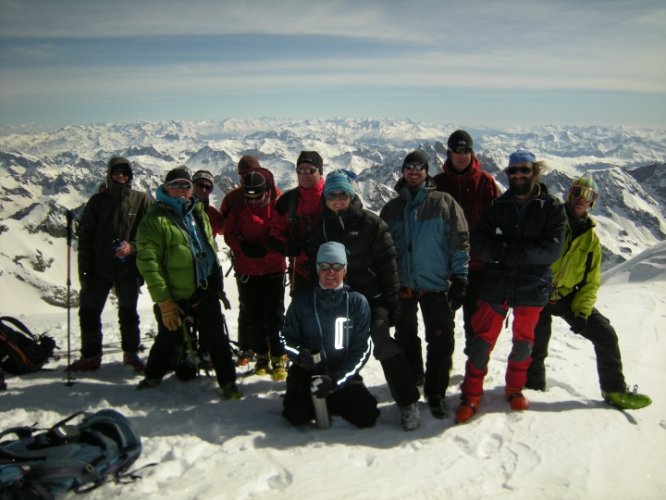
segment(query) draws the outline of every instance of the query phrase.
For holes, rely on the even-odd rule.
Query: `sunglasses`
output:
[[[123,166],[123,167],[114,168],[111,172],[111,176],[120,175],[127,177],[129,177],[131,173],[131,169],[127,166]]]
[[[212,191],[213,187],[213,185],[208,183],[202,182],[200,182],[196,184],[199,189],[207,191]]]
[[[173,181],[166,184],[166,187],[170,189],[187,190],[192,189],[192,185],[189,181],[183,180],[175,180],[177,181]]]
[[[350,194],[344,191],[339,191],[341,192],[331,192],[326,195],[326,201],[346,200],[350,199]]]
[[[403,169],[406,169],[411,171],[415,170],[419,170],[419,171],[423,170],[427,167],[424,163],[418,162],[414,162],[403,165]]]
[[[263,199],[267,193],[263,192],[264,193],[253,194],[249,194],[249,193],[244,195],[246,200],[251,202],[254,201],[258,201]]]
[[[343,269],[344,269],[345,265],[341,263],[320,263],[318,266],[319,271],[327,272],[328,271],[332,270],[337,272]]]
[[[297,174],[302,175],[313,175],[318,169],[315,167],[300,167],[295,170],[297,170]]]
[[[452,151],[459,154],[467,154],[472,152],[472,148],[467,146],[460,146],[453,148]]]
[[[520,166],[513,166],[507,168],[506,171],[509,176],[514,175],[520,173],[525,175],[529,175],[533,172],[533,168],[532,167]]]
[[[591,202],[595,201],[597,197],[597,193],[590,188],[581,186],[578,186],[571,188],[569,197],[572,199],[581,198],[587,201]]]

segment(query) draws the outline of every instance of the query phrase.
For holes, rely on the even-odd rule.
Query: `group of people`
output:
[[[106,191],[95,194],[85,207],[80,226],[79,247],[81,358],[67,368],[74,371],[99,370],[102,357],[101,311],[112,286],[117,292],[124,364],[146,374],[138,389],[154,388],[178,362],[177,353],[190,350],[193,340],[214,370],[224,399],[242,399],[222,307],[229,309],[214,236],[222,235],[232,254],[238,293],[238,342],[240,353],[255,353],[255,373],[286,381],[283,416],[297,426],[315,418],[315,398],[324,399],[330,412],[361,428],[373,426],[379,415],[377,401],[364,384],[360,373],[371,351],[381,365],[405,431],[420,426],[420,386],[432,416],[441,420],[449,414],[445,398],[453,362],[455,314],[462,306],[467,360],[455,422],[466,423],[479,409],[490,355],[511,309],[513,342],[506,373],[505,397],[513,411],[529,408],[523,389],[546,390],[545,363],[553,316],[561,316],[573,330],[593,342],[603,399],[618,408],[641,408],[651,403],[648,397],[626,389],[617,336],[607,319],[594,306],[600,284],[601,246],[589,213],[600,193],[592,177],[585,176],[573,182],[564,204],[550,194],[540,178],[545,165],[526,149],[513,152],[505,170],[509,188],[503,195],[491,174],[482,170],[470,133],[457,129],[447,140],[447,158],[440,173],[430,177],[428,156],[417,150],[405,156],[393,198],[376,214],[364,208],[356,190],[353,173],[339,168],[324,177],[322,156],[316,151],[302,151],[296,161],[297,186],[281,194],[271,174],[255,157],[245,156],[238,162],[239,187],[226,194],[218,211],[209,201],[215,182],[211,171],[190,172],[182,166],[168,172],[154,199],[131,189],[132,173],[130,162],[117,156],[108,162]],[[145,365],[139,357],[139,320],[136,310],[138,291],[144,280],[155,306],[158,332]],[[425,330],[425,364],[417,321],[420,308]],[[292,298],[285,315],[284,303],[286,286]]]

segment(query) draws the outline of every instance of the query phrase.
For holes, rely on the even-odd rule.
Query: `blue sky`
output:
[[[666,3],[662,0],[461,1],[265,0],[0,0],[0,124],[36,123],[50,125],[180,119],[192,120],[240,117],[329,118],[408,118],[419,121],[505,128],[541,125],[622,125],[666,129]]]

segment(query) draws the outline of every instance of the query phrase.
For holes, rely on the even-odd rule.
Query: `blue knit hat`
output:
[[[536,162],[536,158],[534,154],[527,150],[518,150],[509,156],[509,167],[519,163],[528,162],[532,163],[532,164]]]
[[[343,169],[339,169],[331,172],[327,175],[324,186],[324,196],[326,196],[332,192],[347,192],[352,198],[355,194],[355,191],[351,181],[357,176],[354,173]]]
[[[347,267],[347,258],[345,246],[339,242],[332,241],[324,243],[320,246],[317,255],[317,267],[322,263],[328,263],[332,264],[337,263],[343,264]]]

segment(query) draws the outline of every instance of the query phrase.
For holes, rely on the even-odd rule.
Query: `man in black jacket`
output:
[[[132,190],[131,185],[133,174],[129,161],[122,157],[112,157],[107,164],[107,189],[93,195],[86,205],[80,222],[78,238],[78,269],[81,288],[79,314],[81,334],[81,358],[66,368],[71,371],[95,371],[100,368],[102,353],[101,315],[110,290],[114,287],[118,303],[118,313],[124,364],[132,366],[138,373],[144,371],[145,365],[138,355],[140,343],[139,317],[136,311],[139,289],[143,282],[136,267],[136,234],[137,228],[151,201],[147,194]]]
[[[371,313],[371,326],[370,333],[374,346],[373,354],[381,363],[391,394],[400,408],[403,427],[407,430],[419,428],[420,418],[418,403],[420,395],[411,369],[398,342],[390,336],[390,325],[394,325],[398,313],[400,284],[397,271],[396,252],[391,235],[385,222],[375,214],[363,208],[361,200],[356,196],[351,181],[352,173],[342,170],[336,170],[327,175],[324,188],[325,207],[322,219],[312,232],[310,254],[312,263],[320,245],[328,241],[336,241],[345,245],[348,261],[347,282],[351,289],[364,295],[369,302]]]

